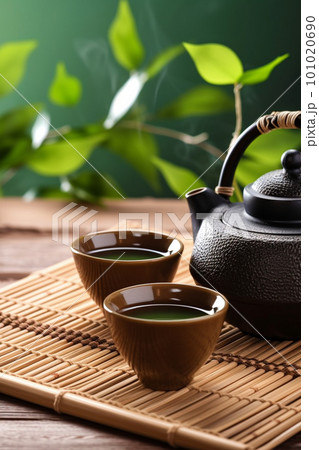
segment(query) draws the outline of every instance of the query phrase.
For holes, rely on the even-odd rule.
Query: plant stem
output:
[[[233,184],[235,191],[234,191],[236,194],[237,200],[238,202],[242,202],[243,201],[243,197],[242,192],[240,188],[236,179],[234,177]]]
[[[57,129],[54,129],[50,130],[48,134],[46,139],[56,137],[56,136],[60,136],[66,134],[72,130],[72,129],[68,124]]]
[[[236,123],[231,142],[230,141],[229,150],[233,145],[239,136],[241,132],[242,126],[242,106],[240,92],[242,85],[237,83],[234,86],[235,107]]]
[[[196,136],[192,136],[188,134],[167,128],[148,124],[131,120],[126,120],[128,121],[123,121],[117,124],[117,126],[125,128],[139,130],[147,132],[154,134],[173,138],[185,143],[199,147],[205,150],[213,155],[218,158],[222,156],[222,151],[218,149],[218,148],[207,142],[208,137],[208,133],[202,133]]]

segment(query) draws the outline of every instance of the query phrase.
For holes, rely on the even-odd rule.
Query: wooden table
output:
[[[101,449],[120,449],[124,448],[141,449],[151,449],[168,448],[168,446],[156,441],[102,426],[64,415],[59,415],[47,409],[0,394],[0,448],[5,450],[21,448],[72,449],[84,448]],[[36,200],[28,203],[18,198],[0,199],[0,287],[28,275],[34,270],[38,270],[70,257],[70,251],[66,244],[61,243],[62,238],[61,227],[62,219],[54,220],[55,216],[67,203],[57,200]],[[182,224],[183,214],[187,212],[187,204],[183,201],[144,198],[121,201],[108,201],[105,208],[88,206],[87,210],[76,216],[72,222],[62,224],[71,231],[73,223],[93,208],[97,213],[89,220],[83,222],[80,228],[81,234],[91,231],[94,220],[99,230],[117,226],[120,213],[132,213],[136,221],[140,213],[149,212],[150,225],[153,229],[156,220],[158,225],[159,215],[154,213],[162,213],[163,229],[173,229],[174,223],[166,213],[174,213]],[[300,449],[300,433],[278,447],[278,449]],[[58,242],[52,239],[52,221],[58,223]],[[185,224],[190,231],[190,219]]]

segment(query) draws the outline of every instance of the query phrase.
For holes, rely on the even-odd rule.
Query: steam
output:
[[[100,38],[92,40],[79,38],[75,42],[75,47],[80,57],[84,63],[93,80],[98,83],[105,84],[105,76],[108,75],[111,92],[115,92],[117,88],[117,75],[116,77],[117,68],[110,57],[109,50],[106,42],[104,39]]]
[[[156,44],[154,45],[155,49],[155,53],[161,51],[163,47],[163,43],[161,43],[161,39],[167,41],[166,35],[159,26],[154,13],[150,4],[150,2],[146,2],[144,11],[149,16],[145,22],[149,24],[151,33],[153,36],[152,42]],[[154,89],[154,94],[152,102],[153,106],[153,109],[156,109],[156,106],[160,88],[165,77],[167,72],[167,67],[158,75],[156,85]]]

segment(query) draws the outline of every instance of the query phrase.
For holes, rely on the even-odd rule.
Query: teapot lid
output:
[[[265,220],[271,222],[300,222],[301,218],[301,155],[299,151],[295,150],[287,150],[282,156],[281,161],[283,169],[270,172],[262,176],[255,181],[244,188],[244,206],[247,214],[257,219]]]

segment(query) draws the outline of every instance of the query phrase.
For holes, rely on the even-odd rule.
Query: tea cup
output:
[[[127,286],[151,282],[172,281],[177,270],[184,247],[183,243],[178,239],[162,233],[140,230],[118,230],[116,231],[103,231],[86,235],[75,240],[71,246],[73,256],[81,281],[91,297],[99,307],[103,310],[103,299],[112,292]],[[131,251],[134,251],[138,258],[142,251],[143,259],[131,259],[127,260],[121,259]],[[107,252],[112,250],[112,255]]]
[[[135,372],[144,386],[155,390],[175,390],[183,387],[190,383],[196,371],[202,366],[212,353],[218,340],[228,307],[227,299],[219,293],[208,288],[192,285],[172,283],[149,283],[121,289],[109,295],[104,301],[104,313],[111,331],[113,339],[120,353]],[[179,313],[184,308],[181,318],[176,317],[176,311],[171,318],[164,317],[156,318],[159,309],[163,310],[163,306],[172,315],[172,307]],[[151,311],[155,306],[152,317],[145,318],[146,310]],[[196,317],[192,317],[192,311],[184,318],[186,309],[193,309]]]

